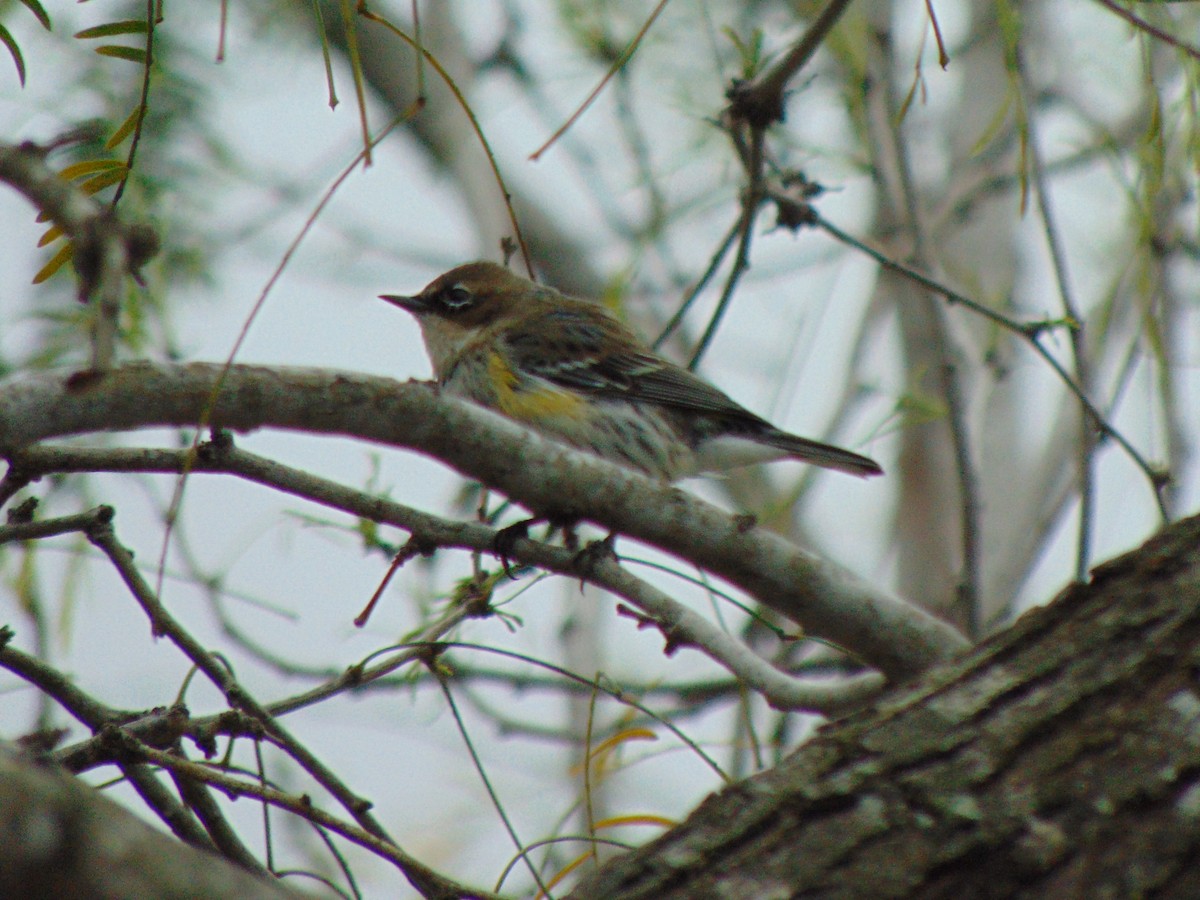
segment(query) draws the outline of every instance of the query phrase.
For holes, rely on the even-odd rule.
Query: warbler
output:
[[[601,306],[569,297],[489,262],[473,262],[445,272],[414,296],[383,294],[381,298],[416,316],[436,379],[443,390],[496,411],[544,435],[668,482],[703,472],[718,471],[755,462],[791,458],[861,476],[882,475],[882,468],[871,458],[781,431],[681,366],[658,355]]]

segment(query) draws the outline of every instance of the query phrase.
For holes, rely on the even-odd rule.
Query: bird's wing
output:
[[[621,323],[596,310],[557,308],[524,323],[519,333],[506,335],[505,339],[518,369],[559,386],[585,393],[655,403],[684,411],[699,412],[766,425],[763,420],[687,370],[668,361],[649,350]]]

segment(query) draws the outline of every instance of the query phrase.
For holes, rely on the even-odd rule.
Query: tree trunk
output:
[[[783,764],[711,797],[679,828],[597,871],[570,895],[576,898],[611,898],[954,897],[1200,897],[1200,516],[1169,527],[1138,550],[1096,568],[1089,583],[1071,585],[1049,606],[1034,610],[960,661],[946,664],[823,729]]]

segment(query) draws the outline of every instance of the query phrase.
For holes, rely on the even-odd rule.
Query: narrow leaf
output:
[[[31,11],[46,30],[51,30],[51,22],[49,17],[42,6],[39,0],[21,0],[22,4]]]
[[[123,165],[120,169],[105,171],[90,178],[79,185],[80,190],[89,195],[94,194],[112,185],[123,181],[128,174]]]
[[[26,70],[23,58],[19,48],[9,31],[2,25],[0,25],[0,42],[6,46],[14,62],[18,75],[21,86],[24,87]]]
[[[633,740],[649,740],[654,741],[658,740],[657,734],[648,728],[629,728],[615,734],[594,746],[588,756],[594,759],[609,751],[623,743]]]
[[[595,821],[592,827],[597,830],[607,828],[620,827],[632,825],[645,825],[669,829],[679,824],[677,820],[650,814],[624,815],[605,818]]]
[[[72,180],[81,176],[119,168],[124,169],[126,164],[121,160],[102,159],[95,159],[81,162],[67,166],[59,172],[60,177],[66,180]]]
[[[104,149],[111,150],[120,145],[133,131],[137,125],[144,107],[140,104],[134,110],[105,143]]]
[[[74,250],[74,243],[68,243],[63,246],[39,272],[34,277],[32,284],[38,284],[42,283],[51,277],[60,269],[72,258]]]
[[[63,235],[63,231],[59,225],[53,225],[40,237],[37,244],[38,249],[44,247]]]
[[[137,63],[140,65],[145,65],[146,61],[145,49],[116,45],[105,45],[95,49],[96,53],[103,56],[125,60]]]
[[[136,19],[109,23],[85,29],[76,33],[74,37],[78,39],[90,39],[128,34],[145,34],[147,30],[146,20],[142,19]]]

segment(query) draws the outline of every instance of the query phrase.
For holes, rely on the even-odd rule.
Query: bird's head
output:
[[[495,263],[480,261],[459,266],[441,275],[415,295],[379,295],[382,299],[410,313],[418,320],[436,375],[441,378],[454,363],[464,347],[485,330],[537,302],[548,293],[548,289],[515,274]]]

